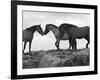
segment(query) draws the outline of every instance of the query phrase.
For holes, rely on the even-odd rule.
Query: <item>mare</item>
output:
[[[31,51],[31,46],[34,32],[37,31],[42,35],[43,35],[43,31],[41,27],[41,25],[34,25],[30,27],[23,30],[23,39],[24,45],[23,54],[27,43],[28,41],[29,43],[29,54]]]
[[[67,32],[63,34],[65,35],[61,36],[60,35],[59,29],[56,25],[52,24],[46,24],[46,27],[44,33],[45,36],[48,32],[52,31],[56,39],[55,45],[59,51],[60,47],[59,49],[60,40],[69,40],[69,34]],[[70,44],[70,40],[69,43],[69,50],[71,46],[74,46]]]
[[[90,42],[90,37],[89,39],[90,35],[89,32],[90,34],[89,27],[90,26],[79,27],[75,25],[66,23],[64,23],[59,26],[60,36],[65,35],[63,34],[67,32],[70,36],[71,44],[75,45],[75,49],[77,49],[75,40],[78,39],[80,39],[85,38],[87,41],[86,47],[87,49]]]

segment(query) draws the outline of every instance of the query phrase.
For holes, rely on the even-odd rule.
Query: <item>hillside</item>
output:
[[[66,67],[71,66],[69,67],[76,66],[88,66],[90,61],[89,60],[89,52],[90,54],[89,50],[90,52],[89,48],[83,48],[85,49],[75,50],[63,50],[57,51],[59,50],[54,50],[42,51],[44,50],[38,51],[32,51],[30,56],[28,53],[24,53],[23,56],[23,67],[24,69],[28,68],[26,69],[31,68],[37,68],[52,67]]]

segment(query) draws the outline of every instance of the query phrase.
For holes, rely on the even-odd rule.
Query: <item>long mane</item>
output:
[[[26,28],[26,30],[33,31],[35,31],[35,28],[39,25],[34,25],[28,28]]]
[[[34,25],[28,28],[25,29],[31,31],[34,29],[35,31],[35,27],[39,26],[38,25]]]
[[[46,24],[49,26],[53,26],[53,27],[58,29],[58,27],[56,25],[52,24]]]
[[[63,28],[68,28],[79,27],[77,26],[72,24],[66,23],[64,23],[60,25],[59,28],[65,27]]]

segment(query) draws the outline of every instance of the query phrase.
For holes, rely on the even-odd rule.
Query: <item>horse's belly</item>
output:
[[[27,31],[23,31],[23,41],[31,41],[33,38],[32,32]]]
[[[68,34],[64,34],[64,36],[60,39],[64,40],[68,40],[69,39],[69,35]]]
[[[34,38],[32,37],[30,37],[24,36],[23,39],[23,41],[30,41]]]

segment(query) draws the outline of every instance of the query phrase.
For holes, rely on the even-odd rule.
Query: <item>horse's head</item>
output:
[[[52,31],[54,34],[57,30],[58,32],[58,27],[56,25],[52,24],[46,24],[46,28],[44,32],[45,36],[49,31]]]
[[[50,28],[49,24],[46,24],[46,27],[44,32],[45,36],[50,30]]]
[[[38,31],[42,36],[44,34],[42,29],[41,26],[42,25],[37,25],[35,29],[37,30],[35,31]]]

